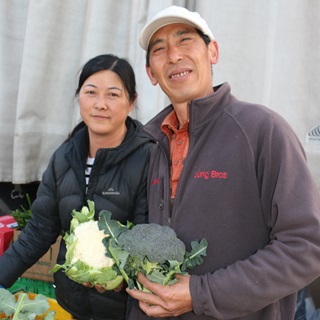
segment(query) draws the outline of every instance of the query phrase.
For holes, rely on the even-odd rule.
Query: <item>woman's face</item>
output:
[[[111,70],[104,70],[96,73],[87,78],[80,89],[79,96],[80,113],[83,120],[88,127],[90,139],[95,138],[106,138],[109,140],[115,139],[125,131],[126,131],[125,122],[128,115],[132,110],[134,106],[134,101],[130,102],[128,98],[128,94],[119,76]]]

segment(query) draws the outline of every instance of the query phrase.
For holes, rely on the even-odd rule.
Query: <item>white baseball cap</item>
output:
[[[150,39],[156,31],[165,26],[170,24],[177,23],[183,23],[192,26],[201,31],[208,36],[210,40],[214,40],[214,37],[212,33],[205,20],[201,17],[199,13],[190,11],[183,7],[175,6],[170,6],[160,12],[149,21],[144,27],[140,34],[139,43],[142,48],[147,51]]]

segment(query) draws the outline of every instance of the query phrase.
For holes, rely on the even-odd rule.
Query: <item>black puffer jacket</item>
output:
[[[101,209],[111,210],[113,218],[125,223],[128,219],[136,224],[147,222],[146,180],[149,161],[149,155],[153,144],[148,136],[141,132],[141,123],[128,117],[126,123],[128,130],[126,137],[120,146],[116,148],[98,150],[92,170],[87,195],[85,181],[85,165],[88,152],[88,133],[87,128],[80,129],[73,138],[61,145],[53,155],[39,187],[37,197],[32,206],[32,218],[18,240],[10,247],[0,259],[0,284],[6,287],[11,286],[24,271],[33,264],[49,249],[61,232],[69,231],[72,209],[80,210],[82,206],[87,205],[87,198],[95,201],[96,219]],[[124,319],[127,296],[124,289],[120,294],[113,291],[100,294],[94,289],[89,289],[68,279],[62,271],[55,273],[56,295],[58,302],[78,319]],[[62,240],[57,262],[62,265],[65,260],[65,244]]]

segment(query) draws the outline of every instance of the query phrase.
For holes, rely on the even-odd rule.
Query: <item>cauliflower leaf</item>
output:
[[[26,319],[32,320],[39,316],[43,315],[47,312],[50,307],[48,300],[48,298],[41,294],[36,295],[35,299],[29,299],[28,294],[26,293],[18,293],[17,297],[7,290],[0,288],[0,313],[4,313],[8,317],[15,319]],[[43,318],[46,320],[54,320],[56,312],[52,310]]]

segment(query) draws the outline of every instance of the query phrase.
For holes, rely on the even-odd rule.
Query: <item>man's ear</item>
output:
[[[155,86],[158,84],[158,80],[154,77],[153,72],[152,73],[151,69],[149,65],[146,65],[146,71],[149,78],[152,84]]]
[[[215,64],[218,63],[219,57],[219,50],[217,42],[214,40],[210,42],[208,46],[210,57],[211,64]]]

